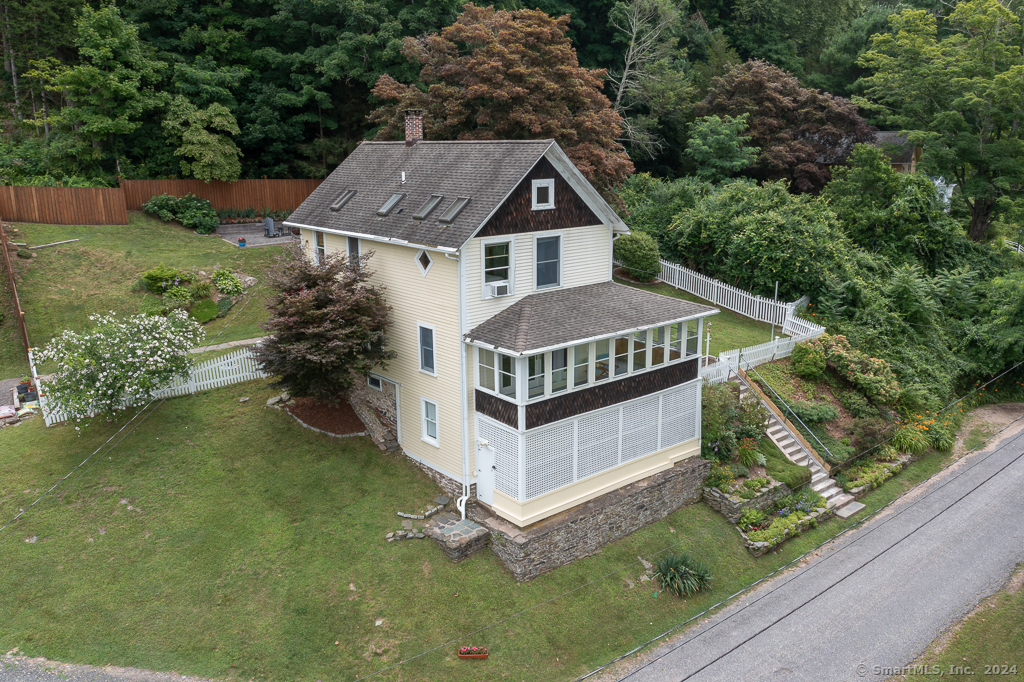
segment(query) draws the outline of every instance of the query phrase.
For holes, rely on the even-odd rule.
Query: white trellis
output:
[[[245,347],[231,353],[197,364],[188,377],[177,377],[171,383],[157,391],[151,398],[158,399],[185,395],[204,390],[270,376],[261,370],[251,352],[251,347]],[[70,416],[61,411],[51,410],[45,395],[44,385],[35,369],[34,359],[30,350],[29,357],[33,376],[39,396],[40,406],[47,426],[69,420]]]

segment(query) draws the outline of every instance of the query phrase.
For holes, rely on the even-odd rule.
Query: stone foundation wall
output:
[[[382,390],[379,391],[370,387],[364,382],[358,383],[349,390],[348,398],[353,409],[364,423],[374,440],[379,444],[397,440],[397,393],[395,385],[382,379]]]
[[[406,453],[407,458],[427,474],[444,492],[448,496],[455,500],[462,497],[462,482],[449,477],[434,469],[422,462],[416,459],[411,457]],[[470,485],[470,498],[475,500],[476,494],[476,483]]]
[[[772,480],[767,491],[747,500],[735,495],[724,493],[716,488],[704,487],[703,492],[705,501],[709,506],[723,514],[730,522],[735,524],[745,509],[754,509],[762,511],[772,506],[780,499],[790,494],[791,490],[783,483]]]
[[[481,505],[472,505],[468,512],[474,520],[491,531],[491,549],[519,581],[529,580],[545,572],[595,553],[604,546],[662,518],[686,505],[700,500],[703,482],[710,470],[711,462],[694,456],[679,463],[671,469],[654,475],[544,520],[524,530],[515,527],[492,514]]]

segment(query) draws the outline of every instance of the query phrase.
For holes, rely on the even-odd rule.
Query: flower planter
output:
[[[479,659],[486,659],[489,654],[488,650],[484,647],[461,647],[458,652],[458,658]]]
[[[245,247],[246,245],[246,243],[245,239],[239,237],[238,242],[239,247]]]
[[[30,384],[26,383],[17,385],[17,391],[19,395],[23,395],[30,390]]]

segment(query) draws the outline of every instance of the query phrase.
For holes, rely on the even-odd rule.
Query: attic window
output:
[[[342,192],[335,202],[329,207],[329,211],[335,212],[339,211],[345,204],[353,198],[356,193],[356,190],[349,189]]]
[[[470,199],[466,197],[458,197],[445,211],[439,218],[439,221],[443,223],[451,223],[467,205]]]
[[[423,220],[436,208],[443,198],[443,195],[437,194],[432,194],[413,216],[413,219],[418,220]]]
[[[405,195],[401,193],[396,193],[391,196],[377,212],[377,215],[382,216],[386,216]]]
[[[416,257],[416,261],[423,275],[426,276],[432,265],[432,260],[429,254],[424,250],[420,250]]]
[[[544,179],[542,180],[532,180],[532,210],[554,209],[554,179]]]

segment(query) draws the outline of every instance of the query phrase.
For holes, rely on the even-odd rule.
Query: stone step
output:
[[[812,474],[811,480],[812,484],[822,480],[828,478],[827,473],[819,469]]]
[[[836,515],[841,518],[845,519],[862,510],[866,507],[864,504],[856,501],[852,501],[843,505],[841,508],[836,511]]]
[[[838,495],[833,498],[834,506],[837,508],[845,505],[849,503],[855,499],[850,493],[843,492],[842,494]]]
[[[835,498],[843,493],[843,489],[834,485],[833,486],[823,491],[818,491],[826,500],[827,504],[830,508],[835,506],[834,498]]]
[[[835,481],[827,476],[823,478],[812,482],[811,489],[815,491],[820,493],[824,490],[828,489],[835,486]]]

